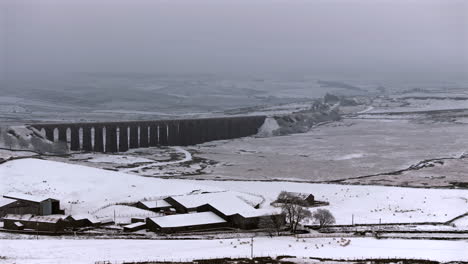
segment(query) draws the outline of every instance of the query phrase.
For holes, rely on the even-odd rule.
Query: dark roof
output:
[[[295,197],[302,199],[304,199],[304,200],[311,196],[314,197],[313,194],[308,193],[292,192],[285,192]]]

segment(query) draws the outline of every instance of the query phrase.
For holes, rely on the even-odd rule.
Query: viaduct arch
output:
[[[69,142],[69,149],[73,151],[81,150],[99,152],[123,152],[133,148],[140,148],[158,146],[185,146],[198,144],[215,140],[239,138],[256,134],[266,118],[265,116],[244,116],[241,117],[203,118],[197,119],[185,119],[146,121],[72,123],[36,124],[29,125],[39,130],[44,130],[47,139],[54,142]]]

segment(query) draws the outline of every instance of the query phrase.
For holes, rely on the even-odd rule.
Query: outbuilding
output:
[[[136,205],[136,207],[141,209],[148,210],[155,212],[164,212],[169,211],[172,207],[173,206],[166,201],[162,199],[161,200],[149,201],[139,201]]]
[[[76,228],[94,226],[98,226],[102,223],[98,220],[94,216],[85,214],[80,214],[82,215],[71,215],[65,218],[68,222],[69,226]]]
[[[56,199],[51,198],[18,193],[11,193],[13,194],[3,195],[3,199],[0,199],[0,217],[9,214],[30,214],[43,216],[48,215],[59,214],[63,214],[65,211],[60,209],[60,201]]]
[[[259,223],[273,220],[279,224],[284,222],[284,215],[277,209],[256,209],[252,206],[248,204],[235,193],[231,192],[216,192],[200,194],[168,197],[166,201],[172,205],[179,213],[196,212],[211,212],[215,214],[226,221],[228,226],[243,229],[252,229],[259,228]]]
[[[123,229],[124,232],[133,232],[141,230],[146,228],[146,223],[144,222],[137,222],[127,225],[124,226]]]
[[[57,215],[41,216],[37,216],[29,214],[20,215],[9,214],[3,217],[4,227],[6,229],[15,230],[30,229],[40,231],[55,232],[59,232],[63,231],[65,227],[65,223],[62,217]]]
[[[211,229],[220,228],[229,226],[228,222],[219,216],[212,212],[201,212],[199,213],[181,214],[150,218],[146,219],[146,224],[148,229],[155,232],[171,233],[175,232],[188,231],[204,230]]]

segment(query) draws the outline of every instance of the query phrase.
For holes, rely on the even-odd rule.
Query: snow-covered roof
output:
[[[150,209],[153,208],[167,207],[171,207],[171,204],[170,204],[164,200],[158,200],[154,201],[140,201],[140,203],[144,205],[146,207]]]
[[[0,207],[2,207],[6,205],[10,204],[17,201],[18,200],[8,198],[0,197]]]
[[[178,196],[170,197],[179,203],[186,208],[195,208],[204,205],[208,204],[215,208],[226,216],[235,214],[243,211],[256,210],[238,197],[232,192],[218,192],[214,193],[208,193],[192,195]]]
[[[92,223],[100,223],[100,222],[95,216],[87,214],[80,214],[76,215],[71,215],[66,218],[71,219],[76,221],[85,220],[87,219]]]
[[[4,198],[8,198],[17,200],[21,200],[34,202],[38,202],[38,203],[48,199],[57,200],[49,197],[48,197],[32,195],[21,193],[8,193],[7,195],[3,195]]]
[[[287,193],[301,199],[305,199],[304,200],[308,198],[308,197],[312,195],[313,197],[313,194],[309,193],[292,192],[285,192]]]
[[[124,228],[134,228],[146,225],[146,223],[144,222],[136,222],[138,223],[134,223],[127,225],[125,225]]]
[[[12,214],[8,214],[2,218],[5,220],[22,221],[40,222],[45,223],[56,223],[61,220],[62,220],[64,216],[62,215],[57,215],[37,216],[29,214],[21,215]]]
[[[33,216],[32,214],[24,214],[20,215],[14,214],[8,214],[3,217],[4,220],[22,220],[26,221],[30,220]]]
[[[200,212],[202,213],[197,213],[183,214],[173,215],[158,217],[150,218],[151,221],[155,223],[159,226],[163,228],[178,227],[193,226],[209,224],[225,223],[226,221],[217,215],[212,212]]]
[[[273,215],[277,215],[281,214],[281,210],[273,208],[269,209],[256,209],[240,212],[238,214],[246,218],[257,217]]]

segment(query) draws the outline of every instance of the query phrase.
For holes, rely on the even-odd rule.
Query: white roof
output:
[[[2,219],[6,220],[23,221],[39,222],[48,223],[55,223],[62,219],[63,219],[64,215],[54,215],[40,216],[36,216],[29,214],[22,215],[8,214]]]
[[[140,203],[141,203],[148,208],[152,208],[163,207],[171,207],[171,204],[170,204],[164,200],[157,200],[155,201],[140,201]]]
[[[144,222],[136,222],[138,223],[134,223],[127,225],[125,225],[124,228],[133,228],[146,225],[146,223]]]
[[[194,226],[208,224],[225,223],[226,221],[217,215],[212,212],[202,212],[200,213],[182,214],[159,217],[150,218],[150,220],[157,224],[159,226],[163,228],[177,227]]]
[[[70,215],[69,217],[76,221],[83,220],[87,219],[88,220],[92,223],[100,223],[100,222],[95,216],[87,214],[80,214],[76,215]]]
[[[215,193],[209,193],[193,195],[177,196],[170,196],[175,200],[182,205],[187,208],[195,208],[207,204],[209,204],[225,215],[233,215],[237,213],[251,210],[255,210],[254,208],[239,198],[232,192],[217,192]]]
[[[272,215],[277,215],[281,214],[281,210],[273,208],[269,209],[255,209],[242,212],[239,212],[239,216],[240,215],[246,218],[255,217],[267,216]]]
[[[4,198],[8,198],[18,200],[22,200],[36,202],[41,202],[48,199],[53,199],[53,198],[41,196],[32,195],[21,193],[8,193],[7,195],[3,195]]]
[[[2,207],[6,205],[10,204],[17,201],[18,200],[8,198],[0,197],[0,207]]]

